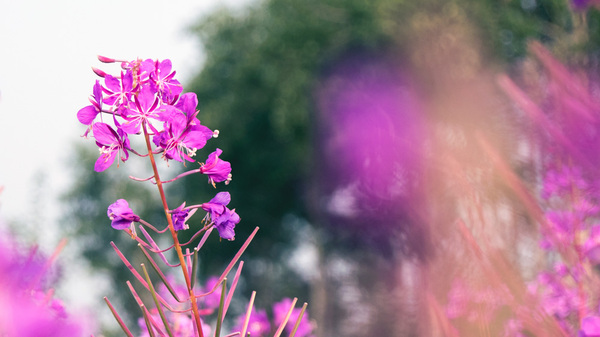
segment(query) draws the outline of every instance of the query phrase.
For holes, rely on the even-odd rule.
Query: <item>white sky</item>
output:
[[[0,184],[4,189],[0,196],[0,217],[6,220],[22,219],[32,212],[30,205],[34,203],[33,177],[43,171],[49,188],[44,189],[45,204],[49,204],[45,211],[53,220],[59,211],[55,205],[57,195],[68,186],[69,180],[65,167],[78,163],[67,163],[71,143],[82,141],[79,137],[85,129],[76,119],[77,110],[87,105],[96,76],[91,71],[91,66],[102,67],[95,57],[99,54],[122,59],[147,58],[159,59],[170,58],[178,74],[177,78],[184,83],[198,71],[202,58],[197,40],[184,29],[202,14],[214,9],[217,3],[226,5],[246,3],[250,0],[237,1],[199,0],[195,1],[121,0],[90,1],[74,0],[28,0],[20,1],[0,0]]]
[[[0,187],[4,188],[0,196],[0,227],[7,221],[30,222],[36,213],[44,214],[43,225],[35,230],[40,232],[34,236],[41,240],[42,248],[52,249],[60,239],[55,231],[60,210],[57,197],[70,185],[67,166],[79,164],[67,162],[72,142],[83,142],[80,136],[86,128],[77,121],[76,112],[87,104],[96,77],[91,70],[91,66],[102,67],[95,57],[99,54],[120,59],[150,58],[155,59],[170,58],[178,74],[177,78],[185,84],[199,69],[202,59],[198,40],[186,32],[186,28],[201,15],[216,8],[217,4],[240,7],[254,0],[199,0],[195,1],[121,0],[88,1],[80,0],[0,0]],[[47,185],[42,192],[44,210],[34,210],[32,205],[36,204],[34,177],[43,171]]]

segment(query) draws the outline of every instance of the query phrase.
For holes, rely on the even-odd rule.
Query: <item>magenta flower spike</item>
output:
[[[105,170],[112,165],[118,155],[124,163],[129,157],[128,151],[129,147],[129,141],[126,134],[119,128],[116,132],[107,124],[99,122],[92,125],[93,134],[101,154],[95,164],[94,168],[97,173]]]
[[[209,155],[206,163],[201,165],[200,169],[200,173],[207,175],[209,181],[214,187],[216,182],[225,182],[226,185],[231,181],[232,177],[231,172],[231,165],[230,163],[219,158],[223,150],[217,148],[214,152]]]
[[[191,124],[187,119],[185,115],[180,112],[171,115],[170,119],[164,123],[164,131],[153,137],[154,144],[164,150],[163,157],[167,160],[175,160],[181,162],[185,159],[193,163],[196,150],[203,148],[208,140],[207,133],[213,133],[206,127],[199,124]],[[195,118],[192,122],[197,121]]]
[[[140,217],[133,212],[128,203],[125,199],[118,199],[117,201],[109,206],[107,211],[107,215],[111,221],[111,226],[116,229],[121,230],[125,229],[130,228],[133,223],[140,221]]]
[[[93,88],[93,94],[90,100],[91,104],[79,110],[77,114],[77,117],[80,122],[85,125],[91,125],[94,120],[98,114],[102,112],[102,100],[103,102],[102,93],[102,87],[98,79]]]
[[[176,79],[170,60],[139,59],[128,61],[99,56],[100,63],[120,63],[122,71],[116,75],[94,68],[94,72],[104,79],[101,86],[99,79],[95,83],[90,105],[77,112],[78,120],[89,127],[87,132],[92,132],[101,153],[94,166],[96,172],[104,171],[117,160],[127,161],[130,152],[139,157],[147,158],[152,166],[153,175],[144,179],[129,177],[137,181],[150,181],[158,188],[167,223],[163,230],[158,230],[135,214],[125,199],[118,199],[106,209],[113,228],[126,231],[139,245],[167,288],[168,294],[160,289],[157,294],[148,278],[143,277],[115,245],[111,243],[118,256],[146,290],[150,291],[156,303],[156,308],[147,307],[129,283],[133,296],[142,309],[144,317],[140,319],[141,335],[164,335],[166,330],[172,336],[195,336],[202,337],[211,335],[211,329],[204,317],[219,310],[215,332],[218,336],[240,277],[243,262],[238,260],[256,234],[258,226],[250,235],[219,277],[210,278],[203,287],[194,287],[197,264],[197,251],[216,227],[221,239],[231,240],[235,239],[235,228],[241,219],[235,210],[227,207],[231,199],[229,192],[219,192],[207,203],[186,207],[186,201],[176,208],[170,210],[163,185],[197,173],[205,174],[213,188],[218,181],[228,183],[231,179],[231,164],[221,159],[222,150],[218,148],[207,156],[205,163],[201,163],[199,168],[182,173],[169,180],[161,179],[160,169],[156,164],[156,157],[159,153],[167,161],[194,162],[197,150],[202,149],[209,139],[218,137],[218,133],[201,124],[198,118],[198,99],[195,93],[184,93],[181,84]],[[207,212],[202,226],[196,229],[187,242],[180,242],[176,231],[189,229],[188,220],[200,208]],[[249,333],[259,335],[272,332],[272,323],[264,310],[256,313],[248,329]],[[159,256],[168,268],[180,268],[185,282],[174,289],[167,273],[163,273],[151,255]],[[169,232],[172,243],[162,250],[146,231],[144,225],[160,234]],[[221,294],[230,270],[239,263],[238,269],[228,292]],[[136,147],[137,143],[130,144],[129,135],[140,135],[145,143],[142,151]],[[165,255],[168,251],[176,253],[178,262],[169,263]],[[95,122],[97,116],[104,112],[112,118]],[[135,222],[140,222],[141,237],[135,235]],[[107,302],[117,321],[122,322],[113,307]],[[283,331],[286,323],[281,323],[278,335]],[[196,247],[193,253],[187,246],[192,244]],[[125,334],[132,335],[128,328],[124,327]],[[167,308],[169,312],[162,312],[161,307]],[[292,305],[287,316],[292,313]]]

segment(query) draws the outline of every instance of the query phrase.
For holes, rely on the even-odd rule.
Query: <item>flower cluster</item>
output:
[[[540,83],[544,96],[535,101],[509,80],[505,79],[503,86],[508,95],[518,102],[525,113],[530,117],[538,135],[536,141],[542,149],[541,166],[543,176],[539,197],[541,232],[540,246],[548,253],[551,268],[542,270],[528,286],[529,294],[538,299],[543,311],[552,318],[563,334],[585,336],[600,336],[600,312],[598,308],[598,287],[600,283],[596,269],[600,261],[600,226],[597,219],[600,214],[599,193],[600,179],[597,168],[600,163],[596,152],[600,145],[600,118],[597,114],[599,103],[588,85],[590,80],[580,78],[572,73],[539,43],[531,43],[530,50],[541,65],[547,81]],[[590,6],[594,1],[573,1],[574,6]]]
[[[596,152],[600,143],[600,138],[596,130],[600,127],[600,119],[596,113],[598,104],[597,100],[581,79],[572,74],[546,50],[539,45],[532,45],[532,51],[542,64],[549,75],[548,93],[547,100],[552,103],[547,109],[549,124],[558,126],[553,133],[559,132],[564,136],[541,140],[545,150],[544,167],[545,172],[541,194],[541,204],[544,209],[545,222],[542,228],[541,247],[556,257],[552,270],[542,271],[530,286],[531,291],[539,296],[545,311],[554,318],[564,331],[583,336],[592,336],[600,334],[600,329],[596,323],[600,318],[597,299],[599,282],[597,273],[593,270],[599,263],[600,226],[598,220],[600,209],[598,189],[600,178],[597,173],[598,160]]]
[[[96,80],[90,100],[91,104],[79,110],[77,114],[78,120],[88,127],[84,135],[92,135],[99,149],[100,155],[94,166],[95,171],[100,172],[110,167],[115,161],[124,162],[128,160],[131,153],[141,156],[160,154],[165,161],[194,162],[197,151],[205,146],[208,140],[218,135],[218,130],[212,130],[202,124],[198,118],[198,101],[195,93],[184,93],[181,83],[177,80],[170,60],[138,60],[122,61],[120,75],[114,76],[96,68],[93,71],[104,80]],[[229,240],[234,239],[234,227],[240,220],[238,214],[226,207],[230,199],[229,193],[221,192],[212,200],[204,205],[185,207],[185,203],[181,206],[170,211],[174,228],[177,231],[189,228],[186,222],[192,214],[191,210],[201,207],[208,212],[206,220],[217,228],[222,238]],[[214,152],[210,153],[204,163],[199,163],[199,168],[188,171],[171,180],[160,183],[166,183],[194,173],[206,175],[210,184],[222,182],[228,184],[231,179],[231,164],[221,159],[222,150],[217,148]],[[110,206],[107,213],[113,228],[121,230],[128,229],[134,230],[133,224],[140,221],[140,217],[131,210],[127,201],[120,199]],[[146,155],[132,148],[129,137],[140,134],[152,138],[153,147],[149,143]],[[120,62],[106,57],[99,57],[100,61],[107,63]]]
[[[600,176],[598,170],[600,158],[596,153],[600,147],[600,117],[598,113],[600,105],[594,87],[598,85],[589,78],[581,78],[570,71],[540,44],[535,42],[530,44],[530,51],[540,64],[543,78],[533,95],[529,95],[508,77],[501,77],[499,83],[505,92],[531,121],[528,140],[533,147],[539,147],[536,169],[542,176],[537,187],[537,203],[525,206],[534,220],[540,225],[539,245],[543,250],[547,259],[533,280],[521,289],[515,289],[510,282],[502,284],[496,280],[510,280],[512,273],[491,251],[490,258],[477,255],[480,265],[490,274],[495,296],[502,294],[499,299],[489,294],[482,297],[473,289],[455,285],[450,292],[446,317],[453,320],[459,317],[489,326],[494,323],[490,319],[503,319],[506,336],[552,335],[571,336],[600,336],[599,278],[598,269],[600,262]],[[530,195],[523,189],[523,200],[535,200],[536,196]],[[511,313],[507,316],[502,307],[511,307]],[[506,285],[510,292],[503,294],[502,288]],[[477,308],[476,312],[466,310],[469,306]],[[508,276],[504,279],[501,274],[505,269]],[[490,312],[494,315],[481,315]]]

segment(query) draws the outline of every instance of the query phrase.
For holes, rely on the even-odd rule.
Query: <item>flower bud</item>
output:
[[[100,62],[105,63],[113,63],[117,60],[110,58],[99,55],[97,57]]]
[[[103,78],[106,76],[106,73],[103,71],[97,68],[93,67],[92,68],[93,72],[99,76]]]

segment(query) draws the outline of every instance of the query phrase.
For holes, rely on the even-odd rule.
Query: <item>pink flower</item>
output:
[[[121,230],[129,228],[135,222],[140,221],[140,217],[133,212],[129,206],[127,201],[123,199],[119,199],[108,207],[107,214],[111,221],[111,226],[116,229]]]
[[[90,98],[91,105],[89,105],[79,110],[77,114],[77,117],[80,122],[85,125],[91,125],[94,120],[98,114],[102,112],[102,87],[97,79],[93,89],[93,93],[92,98]]]
[[[168,59],[161,61],[156,60],[154,71],[150,73],[151,84],[155,92],[159,92],[163,100],[167,102],[173,100],[182,92],[183,88],[179,81],[173,79],[176,72],[172,71],[172,62]]]
[[[225,181],[225,184],[228,184],[231,180],[232,177],[231,172],[231,165],[230,163],[219,158],[223,150],[217,148],[215,152],[211,153],[208,157],[206,163],[201,165],[200,169],[200,173],[207,175],[209,177],[209,181],[214,187],[216,182],[221,182]]]
[[[172,211],[171,212],[172,219],[174,228],[177,231],[182,230],[190,228],[189,227],[186,223],[190,216],[192,216],[188,213],[190,213],[189,209],[185,209],[185,202],[177,208]]]
[[[133,75],[130,69],[124,75],[121,71],[121,80],[109,74],[105,74],[105,83],[106,87],[104,90],[107,95],[103,100],[104,104],[115,105],[116,102],[118,106],[119,105],[126,104],[130,101],[132,95],[133,87]]]
[[[94,167],[95,171],[100,172],[105,170],[112,165],[118,155],[124,163],[129,157],[128,151],[129,147],[129,141],[126,134],[120,129],[115,132],[112,127],[107,124],[98,122],[98,123],[93,124],[92,128],[94,137],[96,140],[96,144],[99,146],[101,155],[96,162]]]
[[[231,198],[229,192],[220,192],[210,201],[199,206],[208,213],[205,219],[214,224],[218,231],[221,238],[228,240],[233,240],[235,235],[234,229],[236,224],[241,220],[238,214],[234,211],[226,207],[229,203]]]

